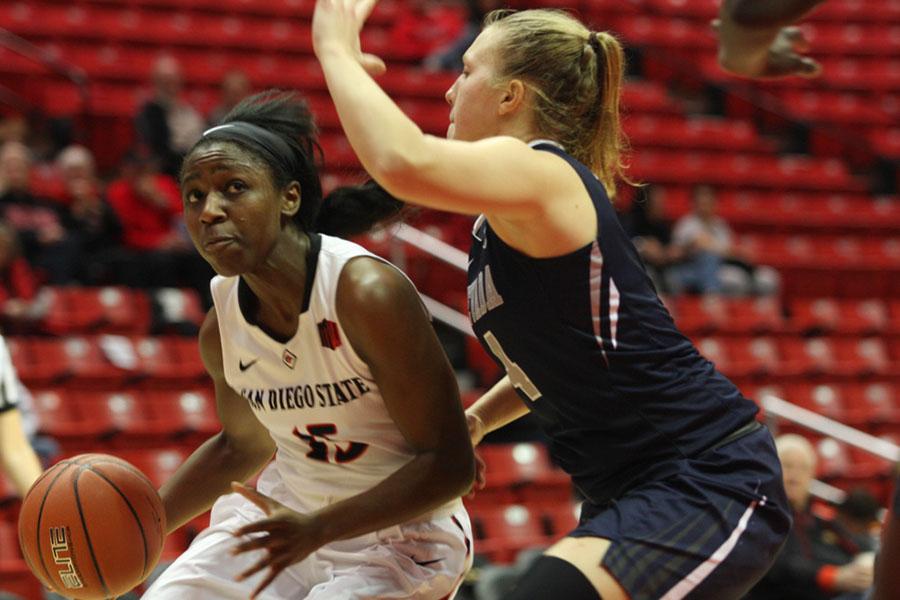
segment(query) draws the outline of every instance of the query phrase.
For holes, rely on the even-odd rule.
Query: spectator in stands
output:
[[[29,320],[29,308],[36,296],[40,286],[37,277],[26,260],[22,257],[18,237],[15,231],[4,223],[0,223],[0,317],[5,328],[16,328]]]
[[[752,600],[822,600],[840,595],[841,600],[857,599],[871,586],[873,578],[872,552],[863,552],[832,523],[813,512],[810,500],[810,488],[816,468],[816,453],[811,444],[803,437],[795,434],[787,434],[779,437],[775,442],[782,465],[785,489],[793,510],[794,526],[774,565],[747,597]]]
[[[72,280],[75,266],[79,259],[78,241],[71,233],[63,208],[32,193],[30,183],[31,157],[28,147],[18,142],[8,142],[0,148],[0,218],[17,231],[24,256],[50,284],[63,284]]]
[[[27,119],[23,115],[13,114],[0,119],[0,145],[10,142],[14,142],[25,143],[28,136],[29,128]]]
[[[117,279],[122,283],[133,287],[146,288],[189,286],[196,289],[207,306],[211,301],[208,283],[213,274],[211,269],[197,253],[186,234],[181,219],[182,203],[177,181],[166,173],[161,172],[153,158],[134,152],[126,158],[120,178],[109,185],[107,192],[108,200],[122,225],[122,242],[125,249],[131,252],[129,257],[119,263]]]
[[[683,249],[679,246],[672,244],[672,223],[665,215],[665,189],[658,186],[643,187],[643,196],[634,201],[628,214],[622,217],[623,225],[630,236],[658,290],[667,291],[666,272],[683,257]]]
[[[115,277],[113,264],[120,259],[121,253],[120,247],[122,228],[116,213],[104,197],[101,183],[96,175],[94,158],[90,150],[82,146],[72,145],[63,150],[57,158],[57,169],[62,180],[63,200],[68,206],[70,219],[79,238],[83,260],[78,267],[77,279],[86,285],[111,283]]]
[[[390,42],[393,55],[407,59],[421,60],[436,50],[446,47],[458,37],[466,25],[466,15],[459,2],[449,2],[441,0],[413,0],[398,4],[397,12],[392,21],[390,32]]]
[[[498,8],[503,4],[503,0],[464,0],[468,13],[467,22],[456,39],[448,45],[435,51],[424,59],[423,64],[424,68],[431,71],[462,71],[463,67],[462,56],[481,32],[484,17],[491,11]]]
[[[188,248],[189,242],[179,227],[182,203],[176,179],[161,171],[155,158],[137,152],[129,154],[124,161],[121,177],[108,186],[108,198],[123,226],[123,243],[126,248],[141,251],[150,251]]]
[[[721,67],[732,74],[750,77],[779,77],[791,75],[814,77],[820,73],[821,67],[817,62],[798,53],[807,51],[809,46],[801,31],[792,25],[824,0],[722,0],[719,17],[714,23],[719,33],[719,60]]]
[[[136,118],[135,126],[139,141],[149,149],[158,162],[163,172],[175,177],[179,171],[183,154],[199,139],[204,127],[204,121],[195,109],[181,98],[182,86],[181,68],[177,60],[170,56],[163,56],[156,63],[153,70],[153,97],[142,106]]]
[[[667,280],[671,291],[675,293],[687,292],[704,294],[711,293],[722,293],[738,295],[749,294],[767,295],[777,292],[779,284],[777,272],[770,268],[752,265],[733,244],[733,232],[727,223],[716,214],[716,196],[712,187],[700,184],[693,191],[693,211],[676,222],[673,234],[673,242],[677,252],[684,257],[683,261],[669,271]]]
[[[236,69],[228,72],[224,77],[221,83],[220,92],[220,103],[210,112],[207,122],[208,126],[213,126],[219,123],[240,101],[251,93],[251,84],[246,74],[240,70]]]
[[[863,552],[873,552],[876,548],[877,533],[880,528],[879,516],[881,506],[876,498],[866,488],[858,487],[850,490],[845,498],[837,508],[833,523],[835,529],[841,532],[842,536],[847,542],[852,554]]]

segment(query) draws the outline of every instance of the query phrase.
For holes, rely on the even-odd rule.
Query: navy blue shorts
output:
[[[725,600],[741,598],[770,568],[791,527],[790,508],[784,492],[781,468],[769,430],[761,428],[723,446],[706,451],[700,457],[683,460],[678,474],[640,485],[607,506],[584,505],[580,525],[568,535],[572,537],[600,537],[612,542],[601,563],[635,600],[678,600],[683,598]]]

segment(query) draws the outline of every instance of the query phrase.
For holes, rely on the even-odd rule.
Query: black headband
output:
[[[215,140],[237,142],[259,152],[267,162],[280,165],[291,177],[295,177],[300,171],[300,165],[297,159],[296,153],[282,137],[266,129],[248,122],[240,121],[235,121],[210,128],[203,133],[202,140]]]

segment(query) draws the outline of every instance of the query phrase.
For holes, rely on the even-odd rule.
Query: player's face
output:
[[[193,152],[185,161],[181,187],[186,227],[197,250],[219,274],[230,276],[248,272],[265,260],[278,238],[282,227],[281,196],[272,183],[270,170],[259,160],[232,144],[214,142]]]
[[[478,36],[463,57],[464,70],[444,96],[450,105],[450,124],[447,134],[447,138],[468,141],[473,141],[493,136],[498,134],[498,108],[504,92],[494,84],[495,72],[495,49],[499,41],[500,30],[495,27],[489,27]]]

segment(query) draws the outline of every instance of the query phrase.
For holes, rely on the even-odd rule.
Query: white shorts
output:
[[[444,600],[454,596],[472,562],[471,528],[467,513],[462,509],[449,516],[399,525],[354,538],[327,544],[302,561],[287,568],[257,597],[262,600],[338,600],[393,599]],[[265,570],[244,581],[235,581],[236,576],[257,562],[264,554],[263,549],[232,556],[230,551],[240,540],[231,533],[244,525],[265,517],[262,511],[237,493],[220,497],[212,509],[210,526],[195,539],[189,548],[160,575],[142,598],[152,600],[246,600],[264,577]]]

